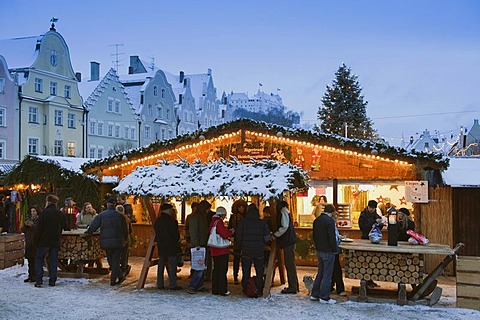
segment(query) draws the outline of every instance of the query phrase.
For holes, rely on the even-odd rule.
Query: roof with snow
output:
[[[4,57],[7,62],[10,69],[28,68],[32,66],[36,59],[38,54],[38,50],[36,50],[37,43],[40,43],[44,35],[34,36],[15,38],[10,39],[0,40],[0,54]]]
[[[130,160],[138,159],[161,152],[168,151],[187,145],[194,143],[198,143],[206,139],[213,139],[221,135],[228,134],[242,130],[249,130],[264,134],[287,137],[291,140],[297,140],[329,147],[339,147],[354,152],[378,154],[385,157],[392,157],[398,160],[402,160],[415,163],[421,161],[428,164],[434,168],[446,168],[448,165],[448,160],[440,154],[420,152],[416,151],[408,152],[404,149],[394,147],[375,142],[356,139],[344,138],[336,135],[317,133],[305,130],[288,128],[262,122],[258,122],[248,119],[239,119],[192,133],[178,136],[172,139],[164,141],[158,141],[146,146],[128,151],[119,155],[109,157],[85,164],[83,169],[93,171],[113,165],[122,164],[123,155]]]
[[[159,166],[155,165],[138,167],[131,173],[123,178],[114,190],[118,192],[142,196],[152,196],[169,197],[180,196],[184,197],[195,196],[261,196],[266,199],[280,195],[285,191],[308,187],[307,181],[308,177],[305,171],[289,163],[285,163],[269,160],[259,162],[253,161],[249,164],[242,163],[235,159],[228,161],[222,159],[216,162],[202,163],[198,161],[192,164],[184,160],[172,164],[165,161],[161,162]]]
[[[112,67],[107,73],[101,80],[93,81],[85,81],[79,83],[79,87],[81,95],[86,99],[84,104],[89,111],[95,104],[98,99],[105,90],[111,83],[115,81],[119,83],[122,91],[126,100],[129,105],[129,109],[134,110],[135,109],[124,87],[120,82],[115,70]]]
[[[480,187],[480,158],[472,157],[451,157],[449,163],[449,167],[442,174],[445,184],[454,187],[471,186]]]

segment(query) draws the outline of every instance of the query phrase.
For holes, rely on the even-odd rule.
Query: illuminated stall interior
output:
[[[139,166],[156,164],[160,160],[174,161],[182,158],[191,163],[197,160],[204,162],[212,161],[233,156],[242,161],[270,159],[294,164],[309,172],[311,186],[309,191],[289,199],[297,226],[309,228],[313,220],[312,211],[315,196],[325,195],[330,203],[335,204],[340,212],[342,227],[356,229],[359,212],[365,208],[369,199],[376,199],[381,205],[387,196],[395,206],[414,209],[412,203],[405,202],[405,181],[427,179],[432,170],[438,170],[446,166],[442,157],[434,154],[418,153],[413,154],[400,149],[368,141],[342,138],[338,136],[319,134],[299,129],[287,129],[283,127],[241,119],[167,141],[154,143],[149,146],[87,164],[83,169],[86,173],[95,174],[100,178],[104,176],[124,176]],[[189,214],[191,199],[177,199],[172,203],[176,204],[179,221],[183,222],[185,216]],[[221,205],[230,208],[234,199],[215,198],[214,207]]]

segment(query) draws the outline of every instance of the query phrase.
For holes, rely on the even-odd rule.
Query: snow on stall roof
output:
[[[466,158],[456,157],[450,157],[449,160],[449,167],[442,174],[445,184],[449,185],[453,187],[457,186],[480,186],[480,158],[474,158],[470,157]]]
[[[80,169],[83,164],[93,161],[98,159],[82,158],[70,157],[48,156],[37,156],[35,157],[45,162],[50,162],[55,164],[64,169],[81,174],[84,172]]]
[[[289,163],[282,163],[271,160],[266,160],[261,162],[253,161],[249,164],[242,163],[235,159],[228,161],[222,159],[214,162],[206,163],[197,162],[190,164],[184,160],[175,163],[161,162],[159,166],[155,165],[138,167],[131,173],[123,178],[114,190],[118,192],[136,195],[150,195],[166,197],[200,195],[239,196],[258,195],[266,199],[277,196],[286,190],[294,188],[293,184],[294,174],[297,172],[304,177],[305,183],[308,178],[305,171]]]

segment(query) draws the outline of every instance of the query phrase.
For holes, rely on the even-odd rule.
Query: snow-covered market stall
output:
[[[448,165],[448,160],[439,155],[420,152],[410,153],[403,149],[369,141],[343,138],[335,135],[321,134],[299,129],[289,129],[279,126],[242,119],[165,141],[158,141],[148,146],[89,163],[82,167],[86,173],[96,175],[101,179],[108,176],[124,177],[140,166],[156,165],[159,160],[173,161],[181,159],[193,164],[197,159],[202,162],[215,161],[233,156],[242,162],[248,162],[252,159],[258,160],[267,159],[293,164],[309,172],[310,186],[307,190],[287,197],[295,222],[296,230],[300,239],[297,243],[297,264],[316,265],[315,253],[312,249],[311,228],[314,217],[311,212],[321,199],[336,206],[340,214],[338,222],[340,232],[350,238],[355,239],[361,238],[357,220],[360,213],[371,199],[378,201],[380,210],[386,210],[388,206],[405,207],[411,211],[419,232],[423,230],[420,199],[411,187],[421,184],[422,192],[442,183],[441,173]],[[134,232],[137,238],[137,247],[132,250],[132,254],[144,256],[152,229],[145,207],[140,200],[134,205],[138,223],[134,225]],[[179,221],[184,222],[185,216],[190,213],[190,199],[172,199],[177,206]],[[227,198],[215,198],[214,205],[231,206],[233,199]],[[438,242],[433,234],[428,236],[433,242]]]
[[[275,205],[274,199],[280,197],[286,192],[293,192],[307,188],[308,177],[305,171],[291,164],[270,160],[257,161],[253,160],[249,164],[245,164],[234,158],[228,161],[224,159],[204,163],[197,161],[191,164],[184,160],[173,163],[162,161],[157,165],[139,166],[131,173],[123,178],[114,190],[120,193],[138,196],[146,198],[145,202],[151,221],[156,219],[156,211],[151,204],[150,197],[158,197],[164,199],[175,197],[187,198],[194,197],[220,197],[243,198],[254,197],[259,201],[270,201],[271,207]],[[149,268],[157,264],[156,260],[152,262],[155,243],[155,234],[151,233],[145,260],[137,288],[143,288]],[[272,278],[275,247],[274,243],[268,268],[267,266],[267,288],[270,288],[270,282]],[[282,264],[279,271],[283,275]]]

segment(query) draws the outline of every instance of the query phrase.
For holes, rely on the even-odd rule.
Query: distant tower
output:
[[[51,23],[51,25],[50,30],[52,31],[56,31],[55,26],[55,22],[58,22],[58,18],[54,17],[52,17],[50,21]]]

